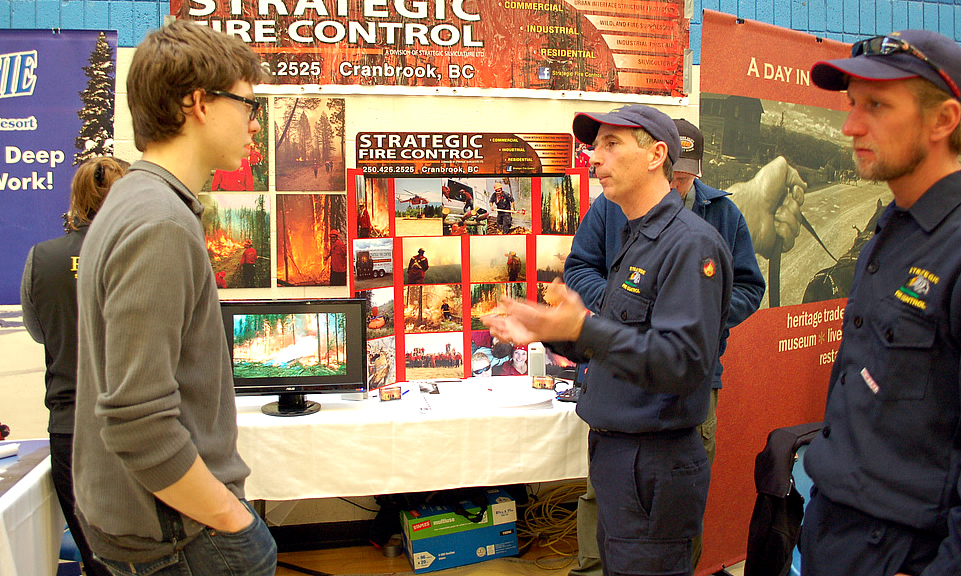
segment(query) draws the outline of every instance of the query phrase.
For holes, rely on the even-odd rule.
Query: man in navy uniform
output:
[[[690,575],[693,539],[701,533],[711,468],[697,427],[706,419],[718,349],[730,304],[733,270],[730,251],[718,231],[685,207],[671,184],[681,145],[674,121],[654,108],[629,104],[606,114],[577,114],[572,129],[578,140],[595,145],[591,161],[608,199],[620,206],[628,220],[622,231],[622,245],[611,266],[597,314],[591,317],[576,291],[556,287],[556,307],[506,299],[500,304],[499,314],[483,317],[493,335],[520,345],[542,340],[556,352],[576,361],[591,361],[577,408],[578,415],[590,425],[589,444],[590,474],[598,502],[598,543],[606,575]]]
[[[712,465],[716,451],[717,406],[723,368],[721,360],[730,330],[745,320],[759,308],[765,289],[765,281],[759,268],[749,230],[744,217],[738,208],[728,197],[729,193],[711,187],[700,180],[703,155],[703,136],[699,129],[687,120],[674,119],[681,141],[681,151],[674,169],[672,185],[680,194],[686,207],[705,220],[721,234],[732,253],[733,283],[730,309],[718,351],[708,415],[698,429]],[[608,270],[620,248],[619,230],[626,224],[627,219],[620,207],[602,195],[594,201],[577,230],[565,266],[565,281],[568,287],[576,291],[590,309],[596,310],[605,285]],[[597,514],[593,487],[589,483],[587,491],[578,501],[578,566],[571,573],[580,576],[599,575],[602,571],[595,540]],[[695,540],[692,562],[695,568],[700,558],[701,542],[699,537]]]
[[[816,63],[810,77],[821,89],[846,90],[851,109],[842,132],[852,138],[856,168],[861,179],[887,182],[895,198],[878,220],[874,236],[861,250],[843,321],[843,339],[832,371],[822,432],[807,449],[804,464],[814,483],[801,534],[802,575],[892,575],[955,576],[961,573],[961,402],[959,380],[961,372],[961,169],[958,158],[961,147],[961,46],[934,32],[910,30],[856,42],[850,58]]]

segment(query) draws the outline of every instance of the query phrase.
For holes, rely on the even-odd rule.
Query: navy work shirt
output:
[[[878,223],[875,235],[861,251],[843,322],[843,338],[833,369],[822,433],[806,451],[805,467],[823,496],[874,517],[945,535],[946,542],[925,574],[961,574],[961,485],[961,400],[959,394],[961,339],[961,171],[936,182],[908,211],[889,204]]]
[[[680,195],[674,189],[643,217],[630,222],[630,233],[614,258],[596,316],[586,318],[577,342],[549,344],[555,351],[575,361],[592,360],[577,407],[577,414],[593,428],[633,433],[669,430],[699,426],[707,416],[709,396],[720,341],[730,304],[733,273],[730,251],[716,229],[692,212],[684,209]]]

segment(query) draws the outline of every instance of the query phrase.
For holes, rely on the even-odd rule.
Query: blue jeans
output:
[[[265,523],[252,509],[255,519],[251,525],[236,533],[219,532],[207,527],[184,548],[177,553],[144,563],[130,563],[113,561],[98,557],[115,576],[274,576],[277,562],[277,546]]]

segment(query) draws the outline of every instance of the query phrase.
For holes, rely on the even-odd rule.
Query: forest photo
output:
[[[346,199],[343,194],[277,194],[277,286],[330,286],[332,268],[337,268],[336,257],[345,259],[340,264],[346,266],[347,250],[337,250],[338,242],[343,243],[347,228]]]
[[[234,316],[233,339],[233,356],[234,376],[242,378],[255,378],[293,376],[321,376],[346,374],[347,368],[346,329],[346,315],[342,313],[324,314],[247,314]]]
[[[573,235],[576,231],[580,218],[579,206],[580,192],[579,188],[575,188],[571,175],[556,177],[546,177],[540,179],[541,189],[541,234],[568,234]]]
[[[482,316],[493,312],[502,298],[510,298],[520,300],[526,299],[526,283],[519,282],[515,283],[496,283],[472,284],[470,288],[471,308],[471,330],[483,330],[487,329],[480,320]]]
[[[205,207],[202,218],[208,253],[219,288],[270,288],[270,218],[267,197],[262,194],[201,194],[199,198]]]
[[[462,288],[458,283],[448,285],[416,285],[406,286],[404,290],[404,312],[405,332],[409,333],[424,332],[448,332],[462,329]]]
[[[344,98],[304,97],[274,97],[273,114],[275,141],[276,191],[346,191],[346,166],[344,158],[345,102]]]

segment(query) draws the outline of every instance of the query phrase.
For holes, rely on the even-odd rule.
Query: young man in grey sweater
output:
[[[183,20],[149,34],[133,56],[127,83],[136,146],[144,155],[114,187],[89,231],[81,255],[78,275],[79,345],[74,467],[77,508],[92,550],[114,574],[225,574],[274,575],[277,548],[266,526],[243,499],[244,480],[250,472],[236,450],[237,429],[231,368],[214,275],[208,259],[197,195],[214,169],[237,170],[259,128],[252,86],[262,80],[259,58],[240,40]]]

